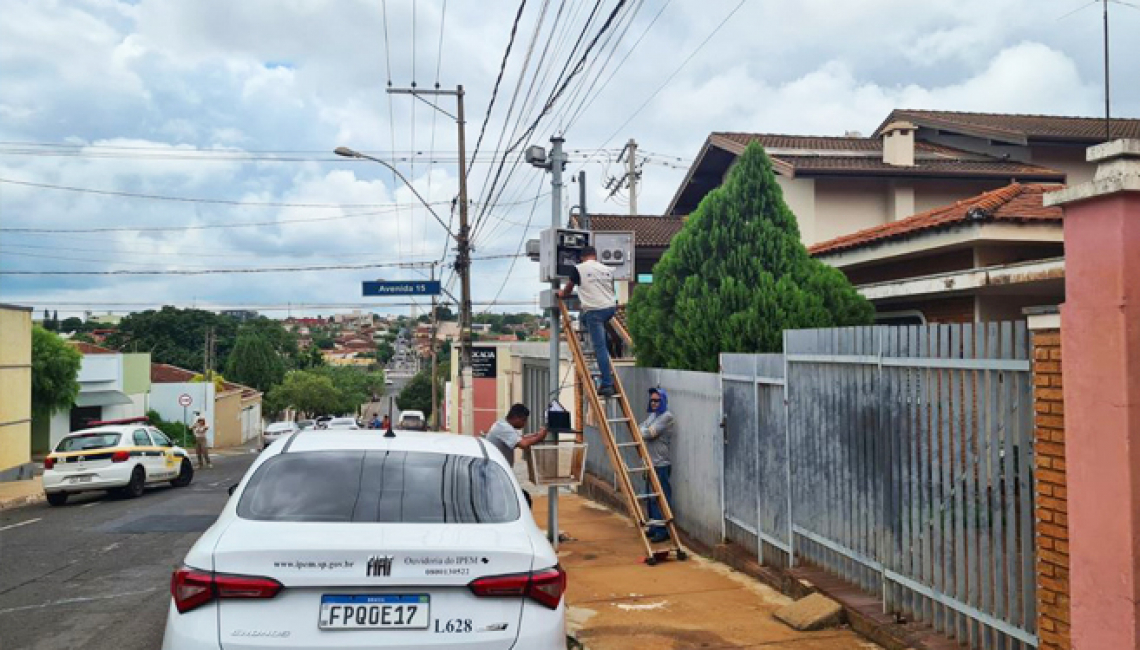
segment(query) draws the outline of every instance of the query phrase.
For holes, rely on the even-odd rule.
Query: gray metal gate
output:
[[[722,355],[723,412],[726,417],[724,467],[724,515],[728,537],[757,549],[762,561],[790,563],[805,561],[830,570],[882,598],[885,610],[928,622],[951,637],[977,648],[1036,648],[1031,381],[1028,337],[1024,322],[911,327],[878,327],[791,331],[785,333],[785,355]]]

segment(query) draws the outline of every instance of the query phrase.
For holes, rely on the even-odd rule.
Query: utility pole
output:
[[[551,141],[550,165],[552,190],[551,201],[552,208],[551,227],[556,230],[562,227],[562,219],[561,215],[563,182],[562,176],[565,159],[563,148],[564,138],[557,136],[552,136]],[[560,332],[561,326],[560,313],[556,299],[550,310],[550,346],[549,375],[550,397],[556,399],[560,396]],[[558,488],[551,485],[548,489],[548,538],[556,550],[559,538],[558,523]],[[551,283],[552,295],[560,290],[561,282],[555,278]]]
[[[432,296],[431,330],[430,339],[431,365],[431,401],[432,407],[430,419],[432,430],[438,430],[438,417],[439,407],[437,391],[437,354],[436,343],[437,321],[437,304],[436,297]],[[431,279],[435,281],[435,267],[433,264],[431,272]]]
[[[578,175],[579,197],[579,224],[582,230],[590,230],[590,223],[589,214],[587,208],[586,175],[585,170],[581,170]]]
[[[1105,132],[1106,142],[1111,141],[1110,82],[1110,63],[1109,30],[1108,0],[1102,0],[1103,12],[1104,54],[1105,102]]]
[[[617,162],[622,163],[628,152],[628,158],[624,160],[627,164],[627,171],[621,178],[611,177],[606,182],[606,188],[611,190],[609,196],[613,197],[622,189],[628,187],[630,197],[629,202],[630,216],[637,216],[638,212],[637,201],[637,188],[640,172],[637,166],[636,154],[638,145],[632,137],[627,143],[618,157]]]
[[[389,94],[408,94],[425,103],[456,121],[458,128],[459,177],[459,232],[454,235],[457,243],[457,253],[454,268],[461,281],[460,310],[460,353],[458,378],[462,408],[461,417],[461,433],[474,435],[472,378],[471,361],[471,337],[472,309],[470,275],[470,234],[468,220],[467,166],[465,144],[465,133],[464,88],[459,84],[455,90],[408,88],[387,88]],[[455,96],[457,103],[457,111],[454,116],[428,100],[423,96]]]

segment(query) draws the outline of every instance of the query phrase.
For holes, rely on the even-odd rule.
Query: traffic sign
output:
[[[437,280],[425,281],[363,281],[363,296],[424,296],[439,295],[441,291],[441,282]]]
[[[184,394],[186,393],[180,395],[178,399],[178,403],[185,408],[190,406],[193,402],[192,397],[188,394]]]

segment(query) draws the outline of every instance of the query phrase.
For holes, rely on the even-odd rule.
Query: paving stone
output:
[[[813,631],[837,626],[841,623],[842,615],[842,607],[836,602],[818,593],[814,593],[791,604],[775,612],[774,616],[794,629],[801,631]]]

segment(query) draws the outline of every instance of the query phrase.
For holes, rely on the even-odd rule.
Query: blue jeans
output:
[[[667,502],[672,506],[672,498],[670,478],[671,476],[671,465],[665,465],[661,466],[655,466],[654,470],[660,483]],[[658,499],[650,499],[648,511],[649,518],[655,520],[664,520],[664,516],[658,503]],[[664,526],[651,526],[648,531],[649,535],[663,535],[668,536],[668,529]],[[650,486],[648,491],[652,491]]]
[[[610,307],[605,309],[584,311],[581,314],[580,319],[590,335],[594,352],[596,357],[601,379],[599,388],[610,387],[614,385],[612,368],[609,355],[605,325],[616,314],[616,307]]]

